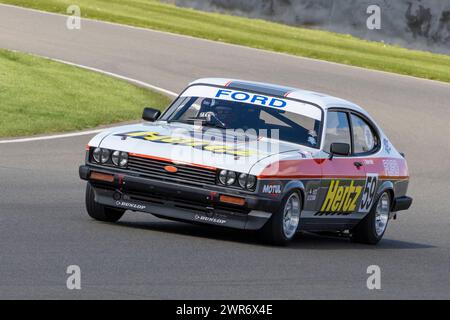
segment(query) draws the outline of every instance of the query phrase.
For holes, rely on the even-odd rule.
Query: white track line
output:
[[[145,82],[124,76],[96,68],[82,65],[62,60],[58,59],[54,59],[45,57],[46,58],[54,61],[81,68],[99,73],[112,77],[120,79],[137,85],[143,87],[150,89],[169,96],[175,97],[179,96],[176,93],[163,88],[152,85]]]
[[[58,62],[73,66],[92,71],[102,74],[129,82],[138,86],[147,88],[172,97],[177,97],[178,95],[174,92],[152,85],[139,80],[134,79],[103,70],[96,68],[82,65],[58,59],[54,59],[46,57],[42,57],[44,58]],[[107,129],[106,127],[101,129],[97,129],[86,131],[74,132],[65,134],[61,134],[44,136],[25,138],[14,139],[6,140],[0,140],[0,144],[16,143],[37,141],[44,140],[48,140],[66,138],[93,134],[98,133]]]

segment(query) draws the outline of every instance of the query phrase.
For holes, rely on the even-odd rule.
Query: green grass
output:
[[[0,49],[0,137],[7,137],[31,135],[45,133],[78,130],[106,124],[136,119],[140,118],[144,106],[151,106],[161,108],[165,107],[169,102],[168,98],[159,94],[132,85],[126,82],[75,67],[33,56]]]
[[[450,56],[434,54],[427,52],[410,50],[377,42],[366,41],[347,35],[315,30],[293,27],[265,21],[198,11],[190,9],[180,8],[154,0],[0,0],[0,2],[60,13],[65,13],[68,6],[74,4],[80,5],[82,17],[91,18],[171,32],[280,52],[301,56],[319,59],[424,78],[450,82]]]

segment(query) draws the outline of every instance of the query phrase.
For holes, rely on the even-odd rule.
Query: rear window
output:
[[[351,118],[353,134],[354,148],[354,153],[358,154],[359,153],[365,153],[373,151],[377,147],[378,143],[377,138],[373,130],[369,124],[364,120],[356,115],[351,114]]]

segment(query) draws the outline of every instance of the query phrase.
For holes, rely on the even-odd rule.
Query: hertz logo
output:
[[[340,186],[340,180],[332,180],[329,187],[327,194],[320,211],[323,212],[352,212],[356,210],[356,204],[360,194],[361,194],[362,188],[361,186],[354,186],[354,181],[352,180],[349,186]]]

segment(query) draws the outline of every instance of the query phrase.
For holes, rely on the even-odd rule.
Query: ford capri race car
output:
[[[198,80],[190,84],[162,114],[157,109],[145,108],[143,115],[144,123],[113,128],[100,133],[89,142],[86,153],[86,163],[79,168],[80,178],[87,181],[86,206],[88,214],[98,221],[117,222],[126,210],[146,212],[162,218],[195,223],[258,231],[273,244],[287,244],[298,231],[345,233],[358,242],[377,244],[383,236],[390,219],[396,218],[396,212],[410,208],[412,199],[406,195],[409,177],[406,161],[366,111],[351,102],[318,93],[274,85],[244,81],[211,78]]]

